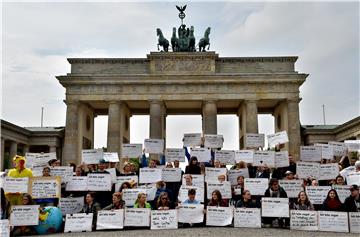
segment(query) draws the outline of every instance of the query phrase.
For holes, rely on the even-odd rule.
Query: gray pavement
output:
[[[203,227],[201,228],[184,228],[173,230],[151,230],[147,229],[137,230],[102,231],[89,232],[85,233],[66,233],[51,235],[45,235],[51,237],[58,237],[62,236],[71,237],[92,237],[96,236],[117,237],[136,237],[140,236],[153,237],[179,237],[177,236],[192,237],[213,236],[220,237],[238,237],[242,236],[249,237],[268,237],[272,236],[279,237],[296,237],[300,236],[319,237],[338,237],[345,236],[350,237],[354,236],[359,237],[359,234],[342,233],[326,232],[319,232],[297,231],[284,229],[266,228],[259,229],[245,228],[221,227]]]

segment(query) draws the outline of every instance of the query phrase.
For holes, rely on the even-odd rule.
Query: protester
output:
[[[322,210],[327,211],[342,211],[344,210],[343,205],[340,200],[338,196],[337,191],[334,189],[332,189],[328,192],[327,197],[324,201],[322,206]]]
[[[96,227],[97,218],[97,214],[100,209],[101,211],[101,207],[99,203],[95,202],[96,194],[95,192],[88,192],[85,198],[85,203],[81,213],[87,213],[85,214],[93,213],[93,217],[92,228],[94,231]]]
[[[346,198],[344,203],[345,211],[350,212],[360,212],[360,203],[359,186],[357,185],[352,185],[351,184],[350,189],[351,194]]]
[[[36,233],[33,226],[15,226],[12,232],[12,236],[20,236],[29,235],[33,235]],[[21,195],[22,197],[22,201],[21,205],[34,205],[34,202],[30,194],[26,193],[25,193]]]
[[[44,167],[42,172],[42,176],[45,177],[50,177],[51,176],[50,172],[50,168],[48,167]]]
[[[298,197],[296,201],[292,206],[294,210],[315,210],[314,207],[310,201],[305,191],[300,191],[298,195]]]
[[[285,180],[294,180],[295,179],[294,174],[292,171],[289,170],[285,172]]]
[[[126,201],[122,200],[122,194],[119,192],[115,192],[114,194],[113,192],[112,199],[112,204],[111,204],[108,206],[102,209],[104,210],[108,210],[123,209],[125,206],[125,202]]]
[[[252,200],[251,194],[249,190],[244,190],[244,191],[241,196],[242,196],[242,198],[236,202],[235,207],[240,208],[257,208],[257,207],[256,203]]]
[[[85,173],[83,169],[82,170],[82,166],[78,165],[77,167],[76,165],[75,172],[75,176],[85,176]]]
[[[343,177],[340,175],[338,175],[335,179],[335,183],[333,184],[338,185],[345,185],[345,181]]]
[[[54,159],[52,159],[48,161],[49,166],[52,167],[61,166],[61,164],[60,160]]]
[[[268,168],[266,167],[268,166],[262,165],[260,166],[258,166],[257,169],[255,176],[255,178],[270,178],[270,173]]]
[[[184,176],[185,180],[185,186],[193,186],[193,179],[191,175],[189,174],[188,174]]]
[[[209,202],[208,201],[208,206],[226,207],[228,206],[228,202],[226,200],[222,199],[222,196],[220,192],[221,191],[215,190],[212,192],[212,196]]]
[[[132,171],[132,163],[130,162],[125,162],[123,167],[123,171],[121,172],[119,176],[127,176],[136,175],[136,173]]]
[[[4,189],[2,187],[0,188],[1,192],[1,209],[0,207],[1,213],[1,220],[4,219],[8,219],[10,214],[10,204],[6,198],[5,195]]]
[[[154,209],[161,210],[165,210],[174,209],[175,207],[173,203],[169,198],[168,193],[164,192],[161,192],[159,196],[156,203],[156,208]]]
[[[201,202],[199,200],[195,199],[196,195],[196,190],[194,189],[189,189],[188,192],[188,199],[187,199],[182,203],[185,204],[200,204]]]
[[[151,206],[147,201],[146,203],[147,196],[146,194],[141,192],[141,194],[140,192],[137,196],[136,202],[135,200],[134,208],[150,208],[151,210]]]
[[[185,169],[185,174],[201,174],[201,170],[198,162],[197,157],[191,157],[189,163],[188,167],[187,165]]]

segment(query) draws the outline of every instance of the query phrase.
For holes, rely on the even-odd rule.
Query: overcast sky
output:
[[[54,76],[71,72],[67,57],[144,57],[151,51],[156,51],[157,39],[155,29],[160,27],[167,38],[171,37],[172,27],[179,25],[178,12],[174,5],[186,4],[173,2],[129,3],[114,2],[110,3],[71,2],[63,3],[3,3],[2,16],[2,96],[1,118],[21,126],[40,126],[41,106],[45,107],[44,126],[64,126],[66,107],[64,103],[65,91]],[[206,27],[211,26],[211,50],[216,51],[220,57],[231,56],[298,56],[296,71],[310,74],[300,89],[302,100],[300,104],[300,124],[323,124],[322,105],[326,105],[326,124],[340,124],[360,115],[359,54],[359,2],[277,2],[257,3],[235,2],[191,2],[187,4],[185,24],[194,25],[196,40],[200,39]],[[168,116],[167,123],[168,147],[181,147],[182,132],[201,132],[201,116]],[[218,133],[225,136],[225,149],[236,149],[238,145],[238,121],[236,116],[218,116]],[[148,116],[134,116],[131,120],[131,142],[139,142],[148,137],[149,131]],[[107,117],[99,116],[96,120],[96,147],[106,146]],[[260,116],[260,131],[268,133],[273,131],[273,118],[269,116]],[[185,125],[179,128],[179,120]]]

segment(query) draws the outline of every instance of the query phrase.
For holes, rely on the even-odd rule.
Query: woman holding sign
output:
[[[162,192],[159,196],[159,197],[156,204],[156,209],[159,210],[165,210],[174,209],[175,207],[174,205],[169,199],[168,193],[164,192]]]
[[[298,195],[297,201],[293,204],[293,209],[296,210],[308,210],[312,211],[315,210],[314,207],[310,201],[305,191],[300,191]]]
[[[112,204],[111,204],[103,209],[104,210],[110,210],[123,209],[125,205],[125,201],[123,200],[122,199],[122,194],[119,192],[115,192],[112,196]]]
[[[140,192],[142,193],[139,193],[135,202],[134,207],[135,208],[150,208],[151,210],[151,206],[147,201],[146,203],[147,198],[147,194]]]
[[[337,192],[335,189],[331,189],[328,193],[326,198],[323,203],[322,210],[327,211],[344,211],[343,205],[340,200],[338,196]]]
[[[197,161],[197,157],[194,157],[194,156],[190,158],[189,164],[190,165],[186,166],[185,170],[185,174],[201,174],[201,171],[198,160]]]
[[[208,204],[208,206],[226,207],[228,207],[228,202],[226,200],[222,199],[222,196],[220,192],[221,191],[215,190],[212,193],[212,197]]]
[[[33,227],[34,226],[15,226],[12,233],[12,236],[32,235],[36,233]],[[22,196],[22,205],[34,205],[34,202],[30,194],[26,193],[25,192]]]

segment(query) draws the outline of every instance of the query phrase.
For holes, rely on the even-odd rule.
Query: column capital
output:
[[[288,98],[287,97],[286,102],[292,102],[301,103],[299,102],[303,99],[301,98]]]
[[[109,105],[112,104],[117,104],[121,105],[123,102],[119,100],[111,100],[107,101]]]

